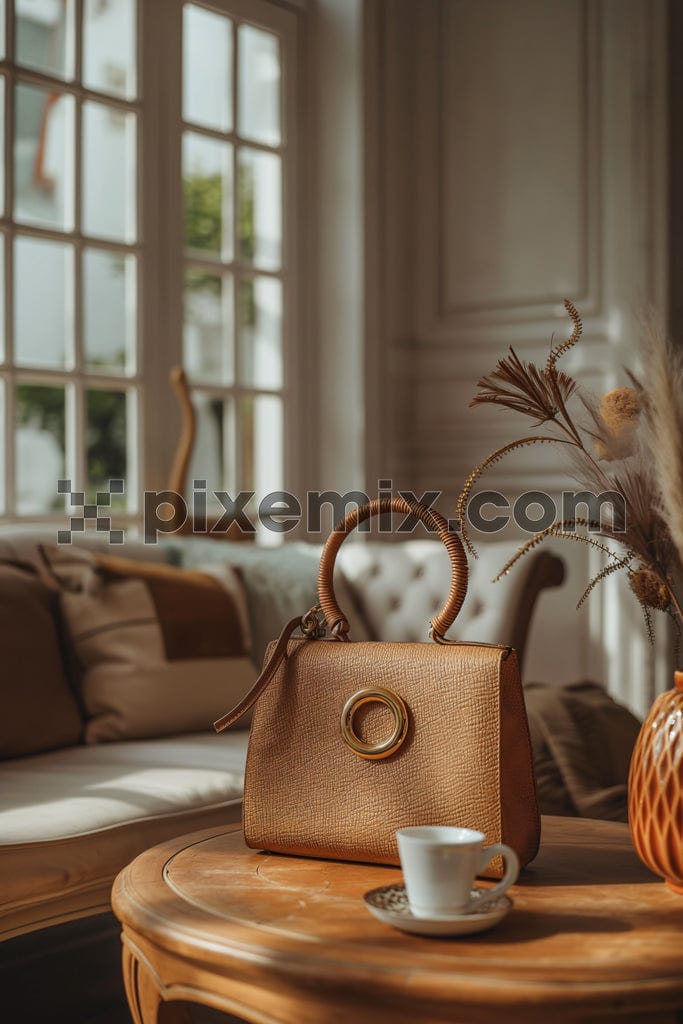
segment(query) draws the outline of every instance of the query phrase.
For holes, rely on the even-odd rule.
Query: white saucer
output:
[[[416,934],[438,936],[474,934],[493,927],[505,917],[513,906],[513,902],[508,896],[504,895],[489,903],[484,903],[480,908],[475,905],[471,911],[446,918],[419,918],[414,916],[409,906],[406,891],[404,885],[391,885],[375,889],[365,894],[364,899],[367,908],[378,920],[400,930]],[[484,895],[485,889],[473,889],[471,895],[475,899]]]

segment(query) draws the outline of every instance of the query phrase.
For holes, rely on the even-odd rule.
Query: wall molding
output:
[[[447,18],[472,16],[468,30],[496,33],[497,17],[479,20],[477,0],[420,0],[370,0],[366,45],[366,229],[370,243],[366,247],[366,370],[368,480],[384,474],[417,491],[441,487],[447,512],[471,468],[499,444],[524,433],[525,423],[495,408],[468,409],[478,381],[512,345],[523,358],[540,360],[554,338],[566,337],[569,326],[560,291],[542,282],[538,289],[500,292],[500,279],[484,282],[471,303],[446,287],[453,260],[448,208],[469,201],[444,174],[454,59]],[[566,202],[573,212],[561,221],[573,232],[567,280],[579,264],[574,300],[585,324],[582,342],[562,360],[566,369],[597,394],[623,382],[623,364],[632,365],[638,312],[647,303],[663,310],[667,300],[666,73],[667,0],[557,0],[560,23],[571,27],[571,72],[562,89],[575,89],[565,108],[576,118],[566,137],[579,139],[581,149]],[[610,582],[580,618],[553,598],[548,607],[577,623],[577,642],[564,655],[568,676],[599,679],[642,714],[653,691],[668,684],[666,650],[656,649],[654,659],[634,622],[633,611],[619,584]],[[563,490],[570,480],[548,448],[535,445],[492,468],[481,483],[513,495],[529,489]],[[542,65],[555,42],[544,4],[539,27],[528,16],[539,0],[515,0],[515,12],[526,12]],[[593,565],[578,544],[565,551],[577,589]],[[458,143],[466,148],[478,123],[473,114],[459,132]],[[511,244],[501,260],[523,259],[530,238],[522,238],[518,249]],[[525,152],[511,152],[519,141],[511,136],[500,159],[523,160]],[[524,273],[513,267],[509,280],[525,284]],[[460,109],[478,111],[475,95]],[[540,223],[533,230],[553,232],[556,225]],[[546,669],[558,666],[555,651]],[[510,0],[499,0],[504,15]]]
[[[444,116],[450,105],[444,77],[452,64],[447,52],[449,35],[444,24],[447,13],[463,9],[463,5],[450,6],[441,0],[428,0],[421,8],[419,52],[439,54],[436,61],[424,61],[419,64],[416,85],[421,116],[416,128],[420,206],[423,225],[416,240],[419,266],[417,276],[419,337],[459,337],[478,329],[486,329],[498,345],[518,325],[538,325],[543,329],[563,314],[562,299],[566,296],[559,291],[503,299],[496,297],[494,289],[484,301],[464,302],[449,306],[445,293],[444,276],[448,271],[447,218],[445,214],[450,200],[445,182]],[[602,50],[600,43],[602,27],[602,0],[582,0],[577,9],[580,22],[581,52],[581,94],[577,101],[581,115],[580,134],[582,155],[578,187],[580,199],[577,232],[580,236],[579,272],[581,283],[570,296],[581,308],[585,317],[603,316],[601,260],[603,223],[601,194]],[[530,239],[520,239],[520,248],[532,243]]]

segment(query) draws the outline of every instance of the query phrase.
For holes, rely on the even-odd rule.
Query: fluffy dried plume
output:
[[[629,578],[629,586],[642,605],[650,609],[665,611],[671,603],[668,589],[656,573],[649,569],[642,567],[630,573]]]
[[[603,437],[596,440],[596,452],[599,458],[610,462],[628,457],[635,452],[636,433],[639,425],[640,409],[640,401],[636,389],[629,387],[619,387],[603,395],[598,407],[597,414],[603,429]]]

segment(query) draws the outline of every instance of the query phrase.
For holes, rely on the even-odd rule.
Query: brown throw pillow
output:
[[[210,729],[212,721],[243,696],[255,680],[257,674],[249,658],[249,641],[246,609],[238,574],[227,565],[210,571],[188,570],[91,553],[77,547],[42,547],[42,557],[59,586],[61,614],[82,670],[80,686],[87,717],[85,736],[87,742],[142,738]]]
[[[56,597],[34,573],[0,565],[0,651],[2,656],[0,734],[0,759],[29,755],[79,743],[83,730],[83,723],[74,694],[70,690],[63,665],[56,619]]]

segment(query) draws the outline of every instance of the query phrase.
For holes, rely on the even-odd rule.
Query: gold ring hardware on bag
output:
[[[346,702],[342,711],[340,725],[342,738],[355,755],[366,759],[381,759],[391,756],[402,744],[408,731],[408,716],[406,707],[402,699],[392,691],[384,688],[365,688],[354,693]],[[354,715],[361,706],[371,702],[383,703],[392,711],[395,721],[394,729],[388,739],[375,743],[364,743],[356,734],[353,725]]]

